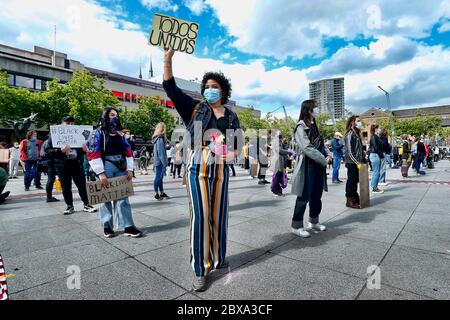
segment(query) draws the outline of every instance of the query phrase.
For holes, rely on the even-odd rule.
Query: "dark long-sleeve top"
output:
[[[182,91],[177,85],[173,77],[171,79],[163,81],[163,87],[167,94],[174,104],[175,108],[186,126],[187,126],[191,123],[196,107],[201,101],[191,97]],[[240,127],[239,121],[235,113],[229,108],[225,107],[224,117],[218,119],[212,114],[213,112],[210,107],[204,112],[211,113],[210,119],[203,129],[203,131],[211,129],[218,129],[222,134],[226,134],[226,129],[231,129],[229,124],[233,123],[234,127],[233,129],[239,129]],[[242,139],[239,134],[235,137],[234,149],[240,151],[237,147],[238,144],[236,139]]]
[[[378,135],[373,135],[370,140],[370,152],[378,154],[380,158],[384,158],[382,144],[381,140]]]

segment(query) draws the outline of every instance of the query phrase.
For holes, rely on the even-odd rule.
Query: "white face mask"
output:
[[[362,122],[356,122],[355,127],[358,129],[362,129],[363,125],[362,126]]]
[[[319,114],[317,110],[317,108],[314,108],[312,114],[311,112],[312,117],[316,118],[320,115]]]

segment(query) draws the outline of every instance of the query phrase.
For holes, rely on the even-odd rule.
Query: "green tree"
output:
[[[10,88],[7,81],[8,77],[7,73],[3,71],[0,71],[0,115],[3,126],[6,124],[6,120],[17,120],[21,118],[30,116],[33,109],[35,109],[37,101],[29,90],[22,88]]]
[[[104,88],[104,80],[96,77],[89,73],[89,71],[83,69],[75,70],[73,77],[70,80],[64,87],[65,99],[63,100],[59,100],[59,102],[68,104],[69,114],[75,118],[78,124],[93,124],[97,122],[101,113],[103,108],[109,106],[118,106],[119,102],[110,90]],[[55,94],[58,99],[59,95],[55,93]]]
[[[133,110],[121,113],[122,122],[123,126],[130,130],[132,134],[141,137],[146,140],[152,137],[156,125],[160,122],[164,122],[166,125],[166,133],[168,138],[170,138],[175,127],[175,118],[165,109],[161,106],[159,97],[153,97],[149,98],[144,98],[140,103],[139,107]]]
[[[334,129],[333,125],[329,125],[328,122],[330,120],[330,116],[326,113],[321,113],[316,119],[316,123],[318,127],[320,133],[325,140],[328,140],[333,138],[334,134]]]
[[[59,123],[64,116],[70,114],[70,109],[68,101],[68,97],[65,86],[60,85],[58,79],[54,79],[46,84],[49,86],[47,91],[34,94],[39,102],[36,104],[36,108],[34,112],[38,113],[37,124],[39,126],[48,126]]]
[[[267,120],[263,119],[258,118],[260,117],[255,117],[251,108],[246,108],[245,110],[237,112],[240,123],[242,130],[246,131],[250,129],[256,129],[254,130],[263,129],[268,129],[269,127]]]

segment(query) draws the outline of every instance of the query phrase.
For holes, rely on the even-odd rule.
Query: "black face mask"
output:
[[[108,129],[110,133],[116,133],[119,125],[119,120],[116,116],[115,118],[109,118],[108,121]]]

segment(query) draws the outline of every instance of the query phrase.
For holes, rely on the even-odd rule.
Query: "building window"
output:
[[[21,76],[16,75],[16,81],[15,85],[19,87],[29,88],[32,89],[34,88],[34,79],[32,78]]]
[[[42,80],[40,79],[35,79],[35,89],[38,90],[43,90]]]
[[[8,80],[7,78],[8,84],[8,85],[13,86],[14,86],[14,75],[10,74],[8,74]]]

